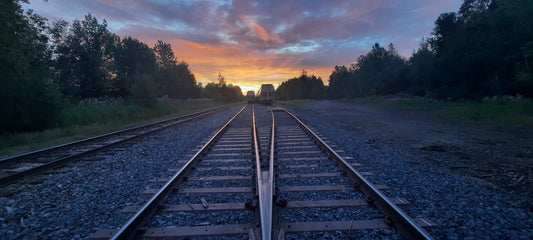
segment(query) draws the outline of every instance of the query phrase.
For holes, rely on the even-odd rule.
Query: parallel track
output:
[[[420,226],[428,227],[432,226],[430,221],[423,219],[412,219],[402,212],[396,204],[407,204],[402,199],[388,199],[379,189],[385,187],[372,184],[362,176],[369,173],[359,173],[352,167],[355,163],[350,163],[293,115],[284,109],[278,108],[266,114],[263,106],[258,118],[254,106],[245,106],[170,178],[164,179],[165,183],[160,189],[147,191],[153,196],[142,206],[132,206],[125,208],[122,212],[134,214],[121,229],[102,229],[93,234],[92,239],[105,239],[164,238],[168,239],[215,236],[232,236],[241,239],[293,239],[328,236],[320,233],[341,231],[347,236],[354,232],[379,231],[386,229],[395,229],[408,239],[432,239]],[[265,124],[267,118],[271,118],[270,124]]]
[[[394,228],[400,231],[402,235],[409,239],[431,239],[428,233],[419,226],[429,227],[433,225],[428,219],[412,219],[404,213],[396,204],[406,204],[405,200],[388,198],[378,189],[388,187],[371,184],[363,175],[352,167],[358,163],[349,163],[307,126],[295,116],[284,109],[276,113],[278,123],[277,150],[276,160],[278,164],[277,174],[279,178],[276,191],[279,215],[278,227],[281,234],[286,234],[304,232],[321,232],[344,231],[349,233],[359,230],[374,230]],[[298,179],[303,178],[313,179],[313,185],[303,185]],[[314,221],[319,215],[329,220]],[[305,192],[309,194],[293,194]],[[347,208],[353,211],[343,211]],[[303,183],[309,184],[309,180]],[[293,142],[298,142],[297,146]]]
[[[81,158],[116,146],[123,143],[175,126],[179,124],[193,120],[226,108],[229,106],[219,107],[195,113],[129,128],[97,136],[81,140],[44,149],[26,153],[2,159],[0,159],[0,186],[4,186],[38,173],[61,166],[73,160]]]

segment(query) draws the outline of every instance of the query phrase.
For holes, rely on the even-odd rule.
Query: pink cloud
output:
[[[195,1],[145,0],[51,0],[47,2],[35,1],[27,8],[35,6],[37,12],[52,19],[61,18],[68,20],[80,19],[89,12],[100,20],[104,19],[108,21],[110,30],[124,37],[129,35],[143,41],[152,46],[157,39],[171,43],[178,58],[187,62],[200,81],[211,81],[220,72],[235,81],[254,83],[264,81],[284,81],[286,77],[297,76],[303,68],[326,79],[335,65],[347,65],[354,61],[358,55],[368,52],[374,42],[378,42],[383,45],[393,42],[401,54],[408,55],[417,47],[421,38],[431,33],[433,23],[441,12],[457,11],[462,1],[418,0],[409,1],[391,0],[359,0],[297,1],[277,0],[261,1],[237,0],[231,1],[199,0]]]

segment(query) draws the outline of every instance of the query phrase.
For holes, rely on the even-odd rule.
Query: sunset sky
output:
[[[29,5],[24,5],[24,9],[33,9],[38,13],[52,21],[62,19],[71,22],[76,19],[81,19],[89,12],[100,20],[106,19],[110,31],[122,37],[131,36],[153,46],[156,40],[162,40],[171,44],[179,61],[187,61],[197,80],[204,83],[216,80],[219,71],[228,82],[238,84],[242,90],[257,90],[260,83],[269,83],[278,84],[290,78],[298,76],[304,68],[308,73],[321,77],[326,83],[335,65],[350,65],[359,55],[367,53],[375,42],[386,45],[392,42],[401,55],[408,56],[417,48],[423,37],[428,37],[432,30],[434,22],[441,13],[455,11],[460,7],[462,0],[287,0],[258,1],[228,0],[63,0],[32,0]]]

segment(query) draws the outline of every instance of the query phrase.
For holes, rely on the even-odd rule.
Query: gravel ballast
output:
[[[412,217],[426,217],[438,224],[438,228],[428,230],[436,239],[533,239],[533,215],[530,209],[518,199],[513,197],[504,189],[499,188],[484,180],[459,173],[448,167],[443,167],[440,163],[452,165],[455,159],[440,151],[425,151],[416,145],[416,141],[411,142],[388,133],[385,127],[379,126],[378,119],[374,123],[370,112],[357,113],[358,109],[347,104],[330,101],[320,101],[297,107],[287,107],[303,121],[345,152],[345,156],[354,157],[357,162],[363,164],[356,170],[374,172],[373,176],[366,177],[374,184],[387,184],[391,189],[385,192],[388,197],[399,197],[410,201],[411,205],[401,208]],[[465,163],[461,161],[461,168],[476,168],[476,162]],[[367,122],[356,117],[360,114],[365,114],[371,119]],[[349,112],[335,111],[331,115],[330,109],[343,109]],[[447,132],[451,140],[455,140],[451,132]],[[426,127],[423,119],[419,124]]]
[[[119,213],[126,206],[142,205],[150,197],[140,194],[147,189],[159,188],[161,184],[157,179],[172,176],[167,170],[180,168],[194,151],[211,136],[240,109],[243,105],[144,138],[133,143],[89,157],[49,174],[38,175],[26,184],[11,184],[0,189],[0,239],[87,239],[96,229],[120,227],[131,215]],[[387,196],[402,198],[409,201],[410,205],[401,207],[410,217],[425,217],[439,225],[428,232],[437,239],[533,239],[533,215],[531,210],[507,192],[484,180],[459,173],[441,165],[456,161],[438,147],[424,150],[416,143],[390,135],[384,130],[378,134],[371,127],[379,128],[378,124],[360,125],[340,111],[331,114],[329,110],[339,108],[357,111],[349,105],[330,101],[320,101],[301,107],[293,107],[290,111],[344,152],[340,155],[354,157],[350,162],[363,164],[354,167],[361,172],[371,172],[375,175],[366,177],[374,184],[386,184],[391,188],[385,192]],[[398,235],[392,230],[350,232],[349,234],[337,232],[288,234],[288,239],[310,239],[314,238],[343,239],[348,237],[371,239],[397,239]],[[326,193],[302,193],[288,192],[282,197],[292,200],[363,198],[359,192],[346,191],[337,196]],[[335,219],[339,217],[357,215],[362,211],[346,208],[318,211],[311,217],[318,221]],[[280,179],[279,184],[301,185],[322,184],[346,185],[345,179],[302,179]],[[223,193],[207,202],[244,202],[250,198],[249,194],[233,194]],[[246,186],[239,182],[223,181],[219,182],[190,182],[183,186],[191,187]],[[230,213],[224,214],[229,217],[216,224],[250,222],[254,217],[248,212],[244,211],[234,217]],[[193,219],[187,214],[182,214],[182,225],[211,223],[212,215],[205,214]],[[172,195],[168,200],[167,204],[184,204],[198,200],[198,195],[185,193],[178,198]],[[298,215],[299,209],[282,216],[289,222],[308,219]],[[163,215],[152,222],[153,226],[165,226],[176,219],[168,219]],[[282,165],[278,173],[302,173],[313,169],[296,170]],[[380,217],[380,213],[370,213],[363,216],[374,218]],[[468,165],[461,161],[461,167],[474,168],[476,163]],[[216,163],[205,162],[205,167],[218,167]],[[224,173],[244,171],[253,174],[253,170],[232,170]],[[325,161],[317,160],[312,163],[322,165]],[[448,137],[454,141],[453,135]]]
[[[68,166],[57,169],[53,173],[34,176],[29,183],[22,184],[18,183],[9,185],[0,189],[0,235],[2,239],[86,239],[98,228],[119,228],[130,216],[119,212],[126,206],[141,205],[149,198],[140,194],[143,190],[159,186],[158,178],[171,176],[168,169],[181,167],[196,146],[203,143],[230,119],[243,105],[239,105],[228,110],[216,113],[202,119],[193,121],[138,140],[133,143],[89,157]]]

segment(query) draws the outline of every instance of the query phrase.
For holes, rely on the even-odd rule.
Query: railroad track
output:
[[[289,239],[371,237],[381,233],[402,235],[409,239],[431,239],[422,227],[431,227],[433,223],[424,219],[411,219],[396,206],[408,203],[404,200],[387,198],[380,190],[387,186],[373,185],[363,177],[371,173],[358,173],[352,166],[357,164],[349,163],[292,114],[281,108],[269,108],[251,105],[243,107],[233,118],[212,137],[179,169],[171,169],[173,176],[161,180],[162,188],[144,191],[152,197],[142,206],[128,206],[122,211],[133,215],[120,229],[100,229],[92,235],[91,239],[131,239],[136,238],[149,239],[153,238],[176,239],[226,236],[241,239]]]
[[[52,169],[56,168],[72,161],[78,159],[115,147],[119,145],[146,135],[152,134],[179,124],[193,120],[226,108],[229,106],[224,106],[169,119],[133,127],[101,135],[69,143],[6,158],[0,160],[0,186],[4,186],[33,175]]]

